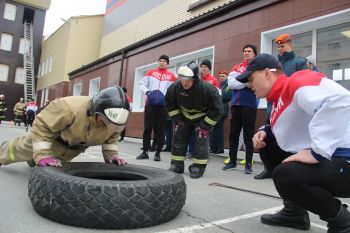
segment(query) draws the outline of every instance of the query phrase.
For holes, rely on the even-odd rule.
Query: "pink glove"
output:
[[[198,131],[199,138],[205,138],[209,137],[209,131],[201,127],[197,127],[196,130],[197,131]]]
[[[42,159],[38,162],[38,166],[47,166],[60,167],[62,166],[61,161],[51,156],[48,157],[43,159]]]
[[[118,156],[113,156],[108,159],[105,159],[105,162],[109,164],[113,164],[121,166],[126,165],[127,163],[124,159]]]

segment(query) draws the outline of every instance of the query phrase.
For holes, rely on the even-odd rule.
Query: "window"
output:
[[[261,52],[263,53],[276,54],[277,49],[273,39],[281,34],[286,33],[292,34],[294,49],[297,55],[302,57],[306,57],[312,54],[316,57],[316,65],[321,72],[326,74],[328,78],[338,81],[345,86],[344,80],[350,80],[350,9],[340,11],[308,20],[261,33]],[[259,107],[265,107],[266,100],[260,101]]]
[[[1,36],[0,49],[8,51],[11,51],[12,50],[12,46],[13,36],[9,34],[6,33],[2,33]]]
[[[22,38],[20,40],[18,52],[20,54],[24,54],[25,48],[25,40],[26,39]]]
[[[25,82],[25,72],[23,68],[21,67],[17,67],[16,70],[15,79],[15,83],[22,84],[26,83]]]
[[[5,4],[4,17],[5,19],[15,21],[16,15],[16,5],[8,3]]]
[[[4,82],[8,81],[9,67],[9,65],[1,64],[0,65],[0,81],[4,81]]]
[[[90,80],[89,87],[89,96],[93,96],[99,93],[100,89],[100,77]]]
[[[350,22],[342,24],[317,30],[317,67],[330,78],[337,81],[350,79],[348,71],[345,71],[350,69]]]
[[[49,68],[48,72],[51,72],[52,70],[53,60],[53,56],[50,56],[49,61]]]
[[[40,78],[41,76],[41,63],[40,63],[38,68],[37,77]]]
[[[45,73],[45,61],[44,61],[42,62],[41,63],[41,75],[39,76],[43,77],[45,75],[44,71]]]
[[[45,72],[44,73],[45,75],[48,74],[49,70],[49,59],[45,59]]]
[[[170,59],[170,63],[167,69],[175,74],[176,74],[177,70],[182,64],[186,62],[193,61],[199,64],[199,62],[205,59],[208,59],[212,61],[212,64],[214,64],[213,57],[214,59],[214,47],[207,48],[196,51],[186,54],[175,57]],[[153,69],[157,67],[158,63],[149,64],[145,66],[136,68],[135,73],[134,85],[133,92],[133,105],[132,112],[141,112],[144,110],[145,102],[145,94],[144,96],[139,87],[139,83],[144,75],[148,70]],[[214,72],[214,66],[211,71]]]
[[[73,91],[73,96],[80,96],[81,94],[82,87],[82,83],[76,83],[78,84],[74,84]]]

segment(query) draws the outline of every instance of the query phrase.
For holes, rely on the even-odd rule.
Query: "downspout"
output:
[[[124,60],[125,56],[124,49],[121,53],[121,63],[120,67],[119,82],[119,86],[122,87],[122,78],[123,72]]]

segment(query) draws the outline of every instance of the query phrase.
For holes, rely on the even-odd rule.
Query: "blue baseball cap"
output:
[[[273,56],[269,54],[264,53],[258,55],[253,59],[252,59],[247,67],[245,72],[235,78],[240,82],[244,83],[248,83],[248,79],[254,71],[261,70],[263,70],[267,68],[272,69],[281,69],[281,66],[277,59]]]

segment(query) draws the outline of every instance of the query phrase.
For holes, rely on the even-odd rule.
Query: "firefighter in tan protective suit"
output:
[[[25,107],[26,105],[23,98],[20,98],[20,101],[15,104],[13,111],[14,111],[15,119],[15,126],[17,123],[20,127],[22,121],[23,122],[24,122],[26,127],[26,122],[24,118],[25,111]]]
[[[4,143],[0,149],[0,164],[8,164],[16,162],[27,161],[29,165],[48,166],[60,166],[64,163],[70,161],[84,151],[90,146],[102,145],[102,152],[106,163],[114,163],[118,165],[122,165],[126,164],[125,160],[118,156],[117,148],[118,138],[120,133],[123,129],[127,120],[129,112],[129,104],[122,89],[118,86],[114,86],[105,89],[93,97],[83,96],[73,96],[61,98],[50,103],[35,119],[32,130],[26,135]]]

